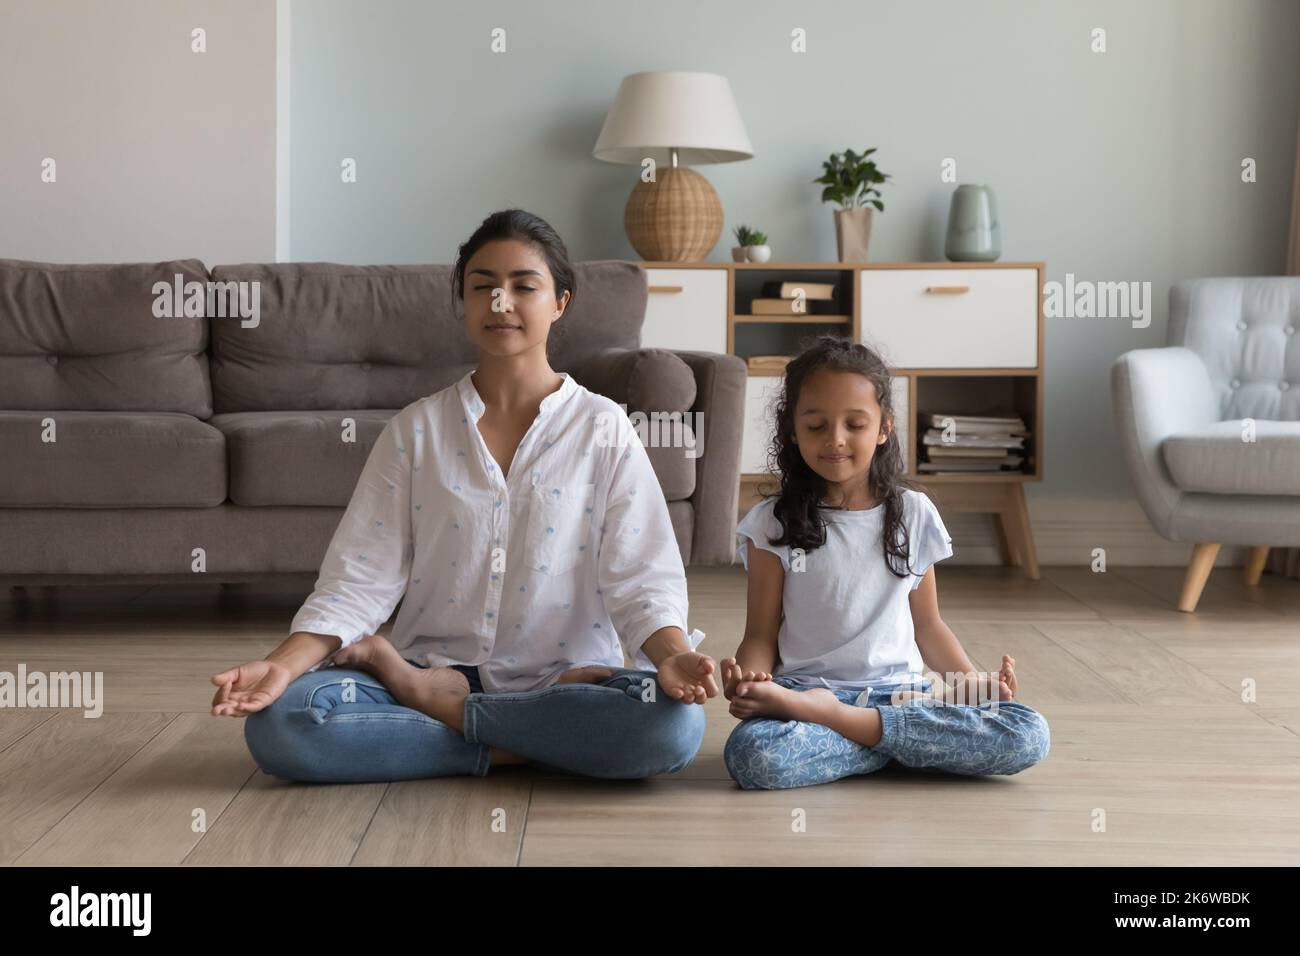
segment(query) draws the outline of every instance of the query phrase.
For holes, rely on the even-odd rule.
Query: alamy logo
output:
[[[20,663],[16,674],[8,671],[0,671],[0,708],[81,708],[85,718],[97,718],[102,715],[103,701],[103,672],[54,672],[28,671],[25,663]]]
[[[1131,318],[1133,328],[1146,328],[1151,324],[1151,281],[1092,282],[1087,280],[1076,281],[1073,273],[1067,273],[1065,283],[1051,281],[1044,283],[1044,315],[1053,318]]]
[[[646,448],[657,447],[684,448],[686,458],[698,458],[702,454],[703,412],[667,412],[655,411],[648,414],[642,411],[628,412],[626,403],[618,403],[641,443]],[[610,413],[602,412],[597,415],[596,442],[598,447],[625,447],[630,437],[619,428],[617,417]]]
[[[50,925],[57,927],[87,927],[130,926],[135,936],[148,936],[151,930],[151,893],[81,893],[77,885],[72,885],[70,893],[56,893],[51,898]]]
[[[184,282],[184,275],[177,273],[172,284],[161,280],[151,286],[154,297],[152,313],[157,318],[204,317],[215,318],[240,317],[242,328],[256,328],[260,323],[260,281],[210,281],[203,283],[196,281]]]

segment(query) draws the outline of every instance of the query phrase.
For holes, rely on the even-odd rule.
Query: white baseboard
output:
[[[1107,566],[1187,566],[1192,548],[1190,543],[1169,541],[1156,534],[1136,499],[1034,498],[1027,495],[1027,503],[1040,565],[1088,566],[1093,562],[1093,549],[1104,548]],[[955,514],[945,523],[954,541],[953,564],[1000,564],[992,515]],[[1219,552],[1214,566],[1239,566],[1243,563],[1247,548],[1226,545]]]

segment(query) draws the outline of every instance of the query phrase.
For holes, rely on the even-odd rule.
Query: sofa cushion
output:
[[[206,350],[208,324],[203,315],[175,317],[172,291],[179,275],[183,295],[187,282],[203,289],[202,310],[206,312],[206,268],[197,260],[117,264],[54,264],[0,258],[0,408],[20,410],[71,409],[106,411],[171,411],[207,419],[212,411]]]
[[[216,412],[382,408],[399,408],[450,385],[477,363],[477,349],[464,332],[463,305],[452,295],[452,265],[396,265],[354,266],[325,263],[216,265],[211,272],[215,282],[257,282],[259,311],[257,324],[218,319],[212,322],[212,382]],[[554,368],[563,371],[584,357],[607,348],[636,346],[644,318],[647,289],[644,269],[632,262],[602,260],[574,265],[578,291],[550,335],[547,348]]]
[[[229,491],[231,503],[242,506],[347,506],[370,452],[385,425],[399,410],[362,409],[330,412],[252,412],[217,414],[210,423],[225,435],[229,461]],[[346,430],[344,420],[351,418],[355,424]]]
[[[1254,420],[1254,441],[1243,440],[1243,435],[1249,437],[1244,420],[1230,420],[1215,423],[1194,431],[1170,436],[1162,443],[1162,456],[1173,480],[1183,491],[1227,494],[1300,495],[1300,422]]]
[[[226,499],[226,442],[220,431],[188,414],[169,412],[35,411],[0,411],[0,486],[0,507],[112,508],[117,507],[214,507]]]

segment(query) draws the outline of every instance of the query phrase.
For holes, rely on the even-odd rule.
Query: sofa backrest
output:
[[[1205,278],[1181,281],[1171,286],[1167,345],[1185,347],[1199,354],[1208,371],[1222,420],[1246,418],[1300,421],[1300,276],[1275,277]]]
[[[207,268],[196,259],[149,263],[95,264],[55,264],[0,258],[0,410],[170,411],[208,418],[212,413],[207,354],[208,324],[201,311],[196,315],[176,315],[174,291],[178,275],[182,294],[187,283],[207,284]]]
[[[391,265],[359,266],[322,263],[221,265],[210,270],[215,283],[257,283],[257,322],[234,314],[211,319],[213,404],[216,412],[403,407],[456,381],[477,361],[477,351],[463,330],[463,304],[453,298],[451,265]],[[578,292],[552,332],[549,351],[553,367],[562,371],[605,348],[638,348],[647,298],[645,270],[633,261],[600,260],[575,264]]]

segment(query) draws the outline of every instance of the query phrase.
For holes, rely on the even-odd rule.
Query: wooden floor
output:
[[[729,778],[720,755],[734,720],[721,697],[708,702],[709,730],[696,762],[679,774],[640,781],[592,781],[545,775],[529,767],[503,767],[484,777],[350,785],[301,785],[262,775],[245,749],[240,719],[209,717],[210,674],[273,649],[311,584],[29,589],[26,600],[0,589],[0,669],[104,671],[104,716],[88,720],[78,711],[0,709],[0,863],[21,865],[252,864],[801,864],[1296,865],[1300,860],[1300,582],[1266,574],[1259,589],[1246,589],[1236,569],[1216,569],[1194,616],[1173,611],[1181,577],[1179,569],[1046,568],[1037,583],[1008,568],[939,567],[940,609],[978,666],[995,667],[1004,651],[1017,658],[1023,701],[1044,713],[1052,729],[1051,753],[1043,763],[1015,777],[968,778],[916,773],[897,767],[827,785],[782,792],[741,792]],[[701,649],[720,659],[733,651],[743,630],[744,576],[739,568],[691,570],[692,625],[709,634]],[[1256,703],[1241,701],[1246,681],[1254,682]],[[791,827],[797,809],[806,817],[805,833]],[[504,833],[491,827],[504,811]]]

